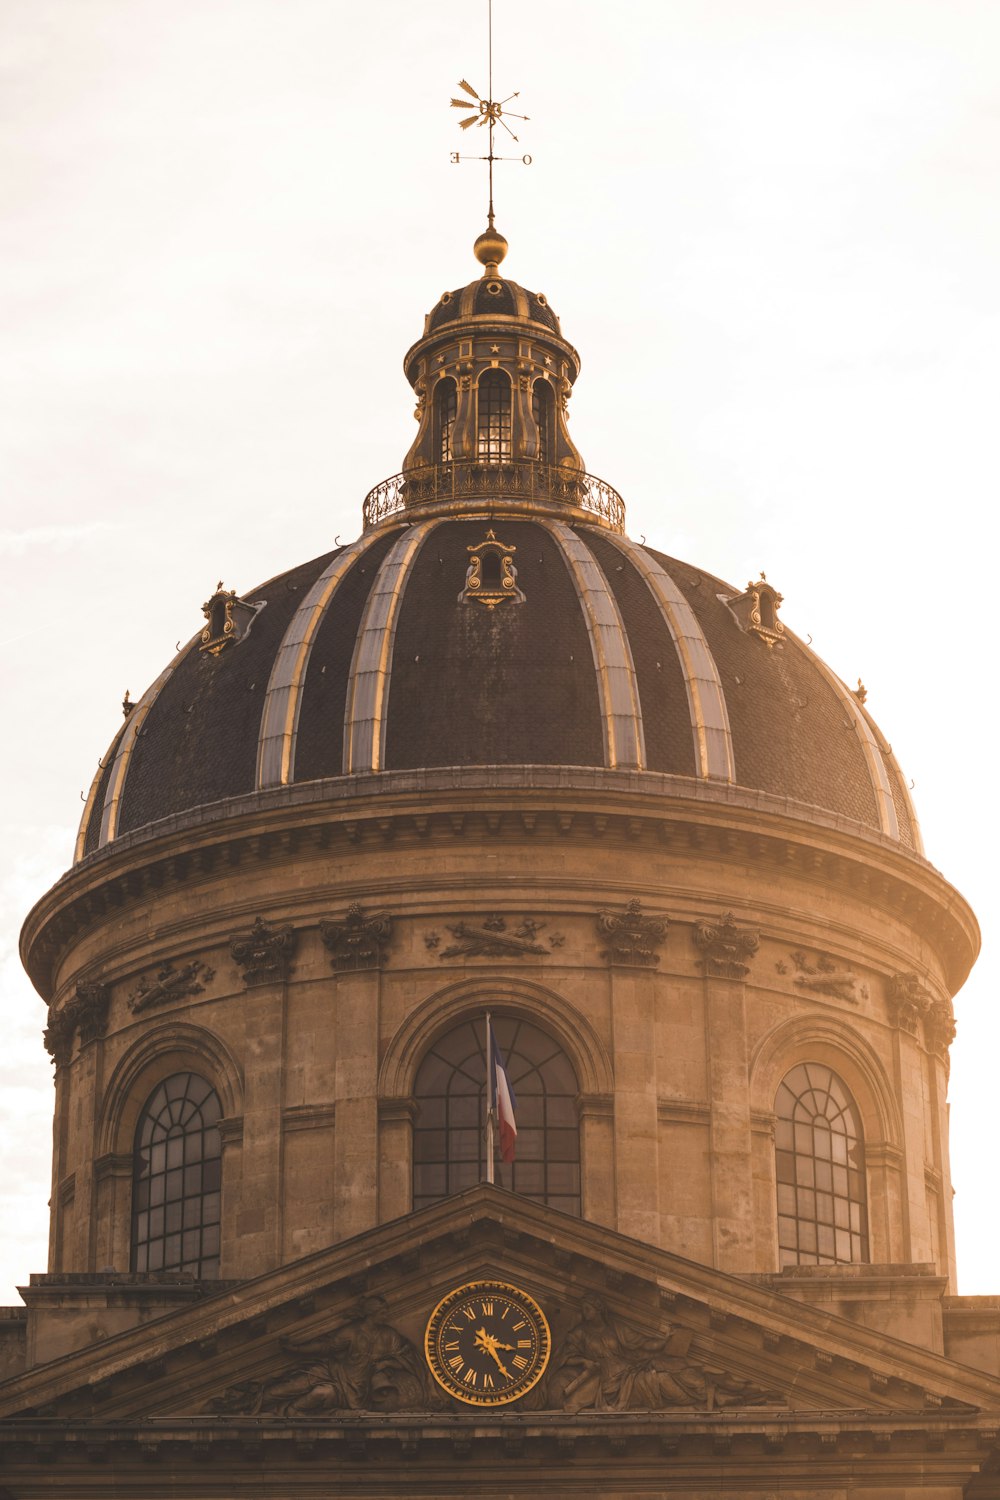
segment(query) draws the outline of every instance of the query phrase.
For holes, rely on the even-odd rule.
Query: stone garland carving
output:
[[[917,1034],[920,1017],[927,1015],[933,1002],[930,994],[913,971],[890,976],[887,986],[887,1003],[890,1016],[897,1026],[913,1035]]]
[[[391,935],[392,918],[385,912],[366,914],[358,902],[353,902],[349,907],[345,918],[341,921],[324,920],[319,923],[321,938],[331,955],[331,964],[334,969],[342,971],[376,969],[381,967],[385,950]]]
[[[289,924],[274,927],[258,916],[251,929],[233,934],[230,941],[230,949],[232,956],[242,970],[247,988],[285,980],[288,976],[298,939],[294,928]]]
[[[606,1308],[594,1298],[582,1303],[580,1319],[561,1342],[561,1348],[548,1379],[546,1405],[551,1409],[612,1411],[690,1408],[708,1412],[732,1405],[787,1405],[784,1397],[726,1372],[717,1364],[691,1352],[694,1330],[670,1324],[663,1335],[643,1335],[614,1323]]]
[[[145,978],[140,981],[128,1001],[129,1008],[135,1015],[152,1007],[176,1002],[188,996],[203,992],[205,985],[214,978],[214,970],[198,960],[193,960],[177,970],[169,960],[158,970],[155,978]]]
[[[793,982],[797,987],[836,998],[855,1005],[868,998],[868,986],[851,971],[846,969],[839,969],[830,955],[823,953],[818,954],[815,962],[810,961],[806,954],[800,950],[791,953],[790,958],[798,971]],[[776,965],[777,972],[784,975],[788,972],[787,966],[780,960]]]
[[[479,925],[462,921],[447,928],[457,942],[440,951],[439,959],[479,957],[503,957],[548,956],[548,950],[535,940],[536,935],[546,924],[527,917],[512,931],[508,931],[506,919],[494,913]]]
[[[738,927],[732,912],[725,912],[717,923],[699,922],[694,925],[692,935],[696,946],[702,950],[702,961],[707,976],[743,979],[750,971],[750,965],[743,960],[753,956],[759,948],[760,934],[757,929]]]
[[[669,923],[666,916],[643,915],[641,901],[633,899],[628,904],[624,912],[604,911],[599,913],[596,920],[599,934],[608,941],[608,947],[601,951],[609,965],[648,967],[657,965],[660,960],[658,947],[666,935]]]
[[[49,1008],[47,1025],[43,1033],[43,1042],[57,1066],[64,1066],[70,1061],[74,1034],[79,1031],[81,1046],[104,1036],[107,1026],[111,995],[110,986],[98,981],[79,981],[74,996],[58,1011],[53,1007]]]
[[[295,1362],[278,1376],[262,1381],[246,1381],[230,1386],[203,1409],[214,1413],[277,1416],[289,1418],[327,1416],[337,1413],[367,1411],[376,1412],[425,1411],[444,1405],[414,1344],[383,1320],[384,1298],[370,1295],[356,1304],[343,1324],[310,1340],[283,1339],[282,1346]]]

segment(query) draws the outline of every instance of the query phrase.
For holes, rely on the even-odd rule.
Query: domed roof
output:
[[[80,833],[78,857],[160,820],[209,808],[225,817],[225,800],[328,778],[367,777],[374,773],[441,767],[600,768],[689,796],[745,788],[791,816],[832,815],[920,850],[906,785],[888,748],[856,696],[777,618],[781,597],[764,579],[742,590],[630,540],[608,525],[519,505],[490,514],[482,502],[463,513],[408,514],[375,526],[354,543],[289,571],[239,597],[220,591],[206,607],[208,626],[186,646],[131,711],[92,788]]]
[[[544,294],[529,291],[515,282],[499,275],[480,277],[463,288],[443,292],[426,320],[425,335],[456,321],[470,317],[515,317],[539,324],[554,334],[561,336],[560,322]]]

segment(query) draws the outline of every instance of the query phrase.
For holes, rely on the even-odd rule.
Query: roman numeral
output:
[[[476,1316],[474,1310],[466,1308],[462,1310],[468,1321],[474,1321]]]
[[[448,1360],[448,1366],[457,1372],[460,1372],[464,1364],[463,1358],[460,1354],[454,1356]]]
[[[482,1315],[485,1317],[492,1317],[494,1314],[494,1303],[491,1301],[484,1301],[481,1303]]]
[[[487,1371],[484,1375],[484,1387],[490,1389],[494,1389],[494,1382],[492,1377]]]
[[[460,1348],[458,1340],[456,1340],[445,1343],[443,1347],[447,1350],[454,1350]]]
[[[522,1370],[526,1368],[528,1364],[528,1360],[523,1355],[514,1355],[512,1361],[515,1367]]]
[[[522,1319],[513,1325],[515,1331],[519,1330],[524,1327],[527,1326],[526,1321]]]
[[[477,1379],[477,1371],[470,1367],[466,1372],[463,1377],[464,1382],[468,1385],[475,1386]]]
[[[518,1349],[531,1349],[531,1339],[519,1339],[517,1345]]]

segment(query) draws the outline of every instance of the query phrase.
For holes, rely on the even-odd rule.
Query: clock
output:
[[[481,1406],[500,1406],[521,1398],[539,1381],[548,1363],[551,1344],[549,1325],[539,1305],[525,1291],[505,1282],[486,1280],[467,1283],[447,1293],[430,1316],[425,1335],[425,1354],[434,1379],[450,1395],[466,1403]]]

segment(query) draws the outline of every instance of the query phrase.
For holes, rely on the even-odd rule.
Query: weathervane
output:
[[[530,155],[515,157],[497,156],[494,151],[494,129],[498,124],[504,128],[513,141],[518,142],[518,137],[507,123],[508,118],[527,121],[529,117],[506,109],[510,101],[520,96],[516,91],[503,100],[493,99],[492,58],[492,0],[488,0],[488,96],[484,98],[464,79],[459,81],[459,86],[469,98],[452,98],[450,102],[454,108],[474,111],[458,123],[463,131],[475,126],[488,128],[488,155],[463,157],[458,151],[451,153],[451,161],[456,164],[464,160],[480,160],[488,163],[489,190],[488,222],[490,231],[494,229],[493,181],[493,165],[495,161],[519,161],[528,166],[533,161]]]

